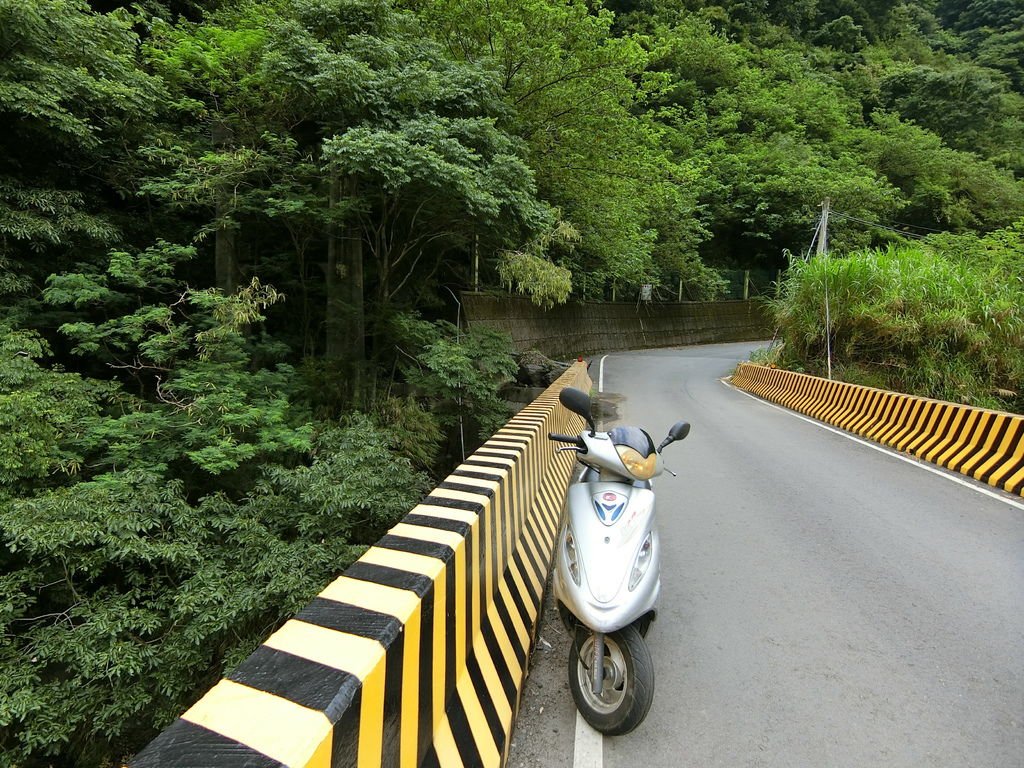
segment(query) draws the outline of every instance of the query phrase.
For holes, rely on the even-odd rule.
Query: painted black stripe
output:
[[[407,524],[449,531],[464,536],[468,533],[471,527],[469,523],[459,520],[411,513],[401,520]]]
[[[455,552],[450,546],[445,544],[397,535],[388,534],[382,537],[375,546],[432,557],[447,562]]]
[[[426,753],[420,763],[420,768],[440,768],[440,765],[436,751],[432,744],[430,745]]]
[[[540,596],[532,585],[532,581],[527,577],[531,572],[543,581],[547,576],[546,571],[536,559],[528,544],[527,538],[534,543],[537,552],[543,552],[544,548],[538,545],[536,541],[538,537],[533,534],[536,523],[536,519],[531,519],[524,532],[524,536],[521,540],[518,554],[520,558],[519,562],[525,583],[536,603],[540,603]],[[523,568],[527,558],[529,562],[529,569]],[[538,514],[536,508],[533,513]]]
[[[403,631],[387,648],[385,661],[384,702],[382,737],[382,765],[393,766],[400,766],[402,688],[406,633]]]
[[[476,565],[475,560],[477,547],[472,536],[468,536],[464,539],[466,560],[465,575],[465,603],[464,608],[467,655],[471,653],[471,646],[473,639],[473,612],[474,608],[473,593],[473,582],[477,573],[475,569]]]
[[[973,452],[966,457],[960,464],[961,468],[969,462],[973,463],[975,469],[981,466],[988,460],[999,452],[999,447],[1007,432],[1013,423],[1011,419],[1003,419],[1001,425],[997,431],[990,447],[983,455],[976,457]],[[982,435],[978,441],[979,443],[987,439],[987,435]],[[992,429],[991,422],[986,432],[991,433]]]
[[[498,482],[500,483],[504,481],[505,477],[506,476],[502,475],[480,472],[471,471],[467,470],[457,469],[451,473],[455,476],[466,477],[483,480]]]
[[[416,593],[419,597],[423,597],[433,586],[432,579],[424,575],[394,568],[370,563],[356,562],[344,572],[345,576],[361,580],[412,591]]]
[[[360,718],[362,688],[356,691],[351,704],[342,714],[340,719],[333,726],[332,741],[331,768],[356,768],[358,759],[359,728]]]
[[[487,650],[494,665],[499,679],[510,707],[514,710],[517,693],[516,682],[501,650],[490,619],[486,618],[482,624],[481,635]]]
[[[531,625],[529,614],[527,610],[526,604],[514,579],[510,578],[508,584],[509,588],[509,592],[521,618],[522,622],[527,628],[528,633]],[[522,562],[518,551],[513,554],[513,560],[519,567],[521,579],[527,586],[528,591],[532,592],[529,587],[529,580],[522,572]]]
[[[541,596],[533,584],[533,580],[530,578],[531,568],[527,566],[522,555],[523,551],[529,551],[522,541],[520,546],[513,556],[514,563],[518,566],[521,578],[525,586],[534,605],[539,605]],[[520,611],[525,623],[529,624],[529,618],[527,613]],[[513,598],[519,595],[518,589],[512,589]],[[533,573],[540,575],[539,569],[534,569]]]
[[[1004,488],[1011,493],[1020,495],[1024,494],[1024,478],[1012,485],[1009,485],[1009,480],[1005,481]],[[1016,464],[1013,471],[1007,477],[1013,477],[1015,473],[1019,471],[1024,465],[1024,460]]]
[[[432,742],[433,728],[433,695],[434,641],[435,592],[432,588],[429,593],[421,599],[421,626],[419,672],[419,724],[417,740],[417,765],[422,765],[426,753]]]
[[[963,442],[970,446],[974,440],[976,435],[981,431],[980,426],[984,418],[984,414],[980,413],[964,436]],[[963,460],[944,465],[944,466],[955,471],[962,464]],[[950,461],[963,451],[964,446],[962,446],[946,461]],[[965,417],[965,425],[967,421],[967,417]]]
[[[132,768],[205,768],[214,765],[225,768],[279,768],[282,764],[262,753],[203,727],[179,718],[131,760],[129,764]]]
[[[491,440],[503,440],[509,442],[529,442],[529,437],[524,437],[516,433],[517,430],[511,430],[503,427],[493,434],[487,442]]]
[[[487,722],[494,742],[499,753],[503,751],[506,736],[499,715],[490,695],[477,659],[474,655],[467,661],[467,670],[481,706],[482,711]]]
[[[454,557],[446,566],[445,592],[444,657],[445,670],[444,687],[444,701],[448,702],[454,690],[455,679],[458,672],[455,665],[456,623],[456,585],[457,567]]]
[[[361,683],[356,676],[344,671],[267,646],[261,646],[229,675],[227,679],[283,698],[309,708],[323,711],[331,722],[335,722],[349,705]]]
[[[1009,453],[1013,451],[1013,446],[1018,445],[1024,438],[1024,422],[1014,420],[1009,422],[1008,428],[1013,428],[1016,432],[1010,437],[1011,442],[1007,456],[1000,461],[995,462],[993,466],[982,475],[979,480],[987,483],[994,473],[1009,461]],[[1007,479],[1013,476],[1012,472],[1005,475]],[[978,466],[983,465],[987,458],[978,464]],[[998,451],[999,442],[994,443]]]
[[[504,629],[507,637],[521,669],[525,669],[526,649],[521,647],[520,640],[504,600],[499,594],[494,603],[498,615]],[[506,583],[510,590],[515,590],[515,585],[510,581]]]
[[[501,458],[515,458],[515,456],[509,454],[521,454],[526,450],[526,446],[516,446],[510,445],[490,448],[485,446],[477,450],[473,455],[478,457],[483,456],[491,456]]]
[[[456,746],[464,766],[483,766],[482,757],[477,747],[460,697],[456,695],[451,697],[447,712]]]
[[[483,507],[483,503],[430,495],[423,499],[422,504],[448,508],[458,509],[479,514]]]
[[[490,569],[482,572],[484,576],[481,586],[484,606],[483,610],[484,614],[481,618],[481,623],[486,622],[486,607],[493,598],[493,592],[498,574],[498,562],[500,547],[498,535],[499,527],[497,517],[497,503],[492,501],[481,517],[485,524],[481,532],[481,536],[485,543],[483,548],[491,553]],[[486,590],[489,583],[491,591]],[[482,566],[486,568],[485,559]]]
[[[437,486],[438,488],[482,495],[492,499],[494,495],[494,490],[490,488],[448,481],[444,481]]]
[[[468,457],[464,463],[466,465],[489,467],[492,468],[505,470],[509,470],[513,467],[507,464],[474,459],[473,457]],[[511,457],[509,461],[512,461]]]
[[[377,640],[387,648],[402,630],[402,624],[398,619],[387,614],[357,606],[317,597],[300,612],[296,615],[297,619],[319,626],[350,634]]]

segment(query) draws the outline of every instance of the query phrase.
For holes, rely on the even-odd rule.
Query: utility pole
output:
[[[479,270],[479,235],[475,233],[472,253],[473,251],[473,280],[474,292],[479,293],[480,289]]]
[[[825,305],[827,367],[828,380],[832,380],[831,326],[830,317],[830,306],[828,288],[829,277],[828,264],[827,230],[830,205],[830,198],[825,198],[821,204],[822,212],[817,243],[817,254],[824,257],[826,261],[823,284],[824,283]]]
[[[819,228],[819,234],[817,242],[817,255],[824,255],[828,253],[827,240],[827,230],[830,207],[830,198],[825,198],[821,205],[822,211]]]

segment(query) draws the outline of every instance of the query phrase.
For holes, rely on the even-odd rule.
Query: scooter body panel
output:
[[[654,609],[660,589],[660,542],[655,524],[654,495],[653,490],[624,482],[576,482],[569,487],[565,512],[559,535],[553,586],[556,598],[583,624],[594,631],[608,633],[621,629]],[[643,546],[649,538],[651,549],[644,572],[632,589],[629,588],[630,578]],[[575,558],[567,551],[567,537],[571,533]],[[576,583],[570,565],[575,560],[580,584]]]

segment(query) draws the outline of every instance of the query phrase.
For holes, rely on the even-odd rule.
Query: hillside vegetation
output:
[[[1024,210],[1024,15],[1017,0],[649,1],[518,0],[0,0],[0,764],[19,766],[111,766],[140,748],[402,515],[431,484],[508,415],[496,391],[516,373],[507,337],[459,328],[458,290],[518,290],[539,303],[635,296],[639,284],[654,284],[656,298],[712,299],[722,293],[721,269],[782,270],[807,249],[822,199],[833,201],[832,261],[797,264],[780,310],[792,361],[813,368],[822,360],[815,288],[827,277],[845,300],[833,330],[843,369],[866,380],[1009,407],[1020,403],[1020,219]]]

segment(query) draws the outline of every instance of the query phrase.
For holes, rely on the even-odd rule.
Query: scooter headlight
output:
[[[571,576],[578,587],[581,583],[581,578],[575,539],[573,532],[571,528],[567,528],[563,543],[565,554],[565,559]]]
[[[648,569],[652,560],[653,550],[653,545],[652,534],[648,533],[636,557],[631,573],[628,585],[628,590],[633,591],[639,583]]]
[[[657,453],[652,453],[644,458],[637,449],[624,445],[616,445],[615,449],[626,470],[635,478],[639,480],[647,480],[653,477],[657,468]]]

